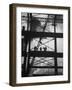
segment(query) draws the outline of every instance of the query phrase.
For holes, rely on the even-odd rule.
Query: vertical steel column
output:
[[[24,44],[25,42],[25,46],[23,46],[22,50],[24,48],[25,55],[24,53],[23,57],[24,55],[24,62],[22,66],[22,75],[23,77],[26,76],[26,59],[27,55],[26,54],[27,46],[27,42],[26,37],[24,37],[23,42]]]
[[[30,58],[30,54],[29,56],[30,50],[30,42],[31,40],[29,36],[28,41],[28,49],[27,62],[27,77],[29,75],[30,69],[30,62],[29,64],[30,60],[29,62]],[[28,27],[27,25],[28,31],[31,31],[32,26],[31,23],[32,17],[32,13],[28,14],[28,19],[29,17],[28,22]]]
[[[57,49],[57,42],[56,37],[54,37],[55,41],[55,58],[54,56],[55,64],[55,75],[59,74],[58,73],[57,68],[57,55],[56,57]],[[56,16],[55,14],[54,21],[54,33],[56,33]]]
[[[23,71],[23,76],[27,76],[28,70],[27,72],[28,68],[28,54],[27,50],[28,46],[27,48],[28,44],[28,40],[29,41],[27,37],[25,35],[24,38],[25,48],[24,46],[25,50],[24,51],[25,53],[24,58]],[[29,13],[27,13],[27,31],[29,31]]]

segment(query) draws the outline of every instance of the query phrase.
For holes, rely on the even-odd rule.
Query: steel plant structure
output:
[[[50,14],[34,13],[26,13],[22,12],[21,15],[21,29],[22,27],[21,34],[21,44],[22,48],[21,50],[22,56],[21,54],[22,58],[22,68],[21,66],[22,70],[21,75],[23,77],[42,76],[63,75],[63,44],[62,46],[63,42],[63,15],[54,14]]]

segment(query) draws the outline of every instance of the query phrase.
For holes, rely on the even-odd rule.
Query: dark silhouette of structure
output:
[[[63,33],[57,33],[56,30],[56,24],[59,23],[63,23],[63,16],[61,15],[52,15],[48,14],[47,17],[43,18],[39,17],[33,17],[35,16],[31,14],[33,13],[28,13],[27,16],[24,16],[24,20],[28,21],[27,22],[27,29],[26,31],[24,26],[23,25],[22,32],[22,36],[24,36],[24,38],[22,40],[22,57],[24,57],[24,61],[22,65],[22,77],[33,76],[42,76],[57,75],[61,75],[63,74],[62,69],[63,71],[63,66],[58,66],[57,58],[63,58],[63,52],[57,52],[57,38],[63,38]],[[45,43],[48,43],[52,40],[54,40],[54,47],[53,49],[46,45],[46,44],[40,41],[43,39],[48,38],[46,37],[52,38],[49,42],[49,40]],[[31,43],[34,38],[36,39],[37,38],[39,39],[37,43],[38,43],[37,46],[34,47],[32,51],[31,47]],[[50,23],[54,29],[54,32],[52,32],[46,31],[47,27],[48,27],[48,23]],[[44,24],[42,27],[41,22],[44,22]],[[51,49],[51,51],[48,51],[47,48]],[[42,45],[44,45],[44,47],[39,47]],[[50,62],[50,60],[54,60],[52,61],[53,63]],[[50,59],[44,59],[48,57]],[[60,69],[60,73],[59,71]],[[39,59],[36,59],[37,58]]]

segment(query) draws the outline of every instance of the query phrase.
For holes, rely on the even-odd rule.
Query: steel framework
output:
[[[63,38],[63,33],[56,33],[56,24],[59,23],[63,23],[63,19],[62,18],[58,18],[57,19],[58,15],[53,15],[52,19],[51,17],[49,17],[50,15],[48,14],[46,18],[40,17],[39,16],[37,17],[35,18],[41,22],[45,22],[44,26],[42,27],[40,28],[42,28],[42,32],[38,32],[34,31],[34,33],[32,29],[35,29],[31,27],[33,27],[33,26],[32,22],[33,23],[32,19],[35,15],[31,15],[33,14],[31,13],[27,13],[27,16],[22,16],[22,18],[21,19],[27,23],[27,29],[26,31],[24,26],[22,26],[22,36],[25,38],[22,38],[22,57],[24,57],[24,61],[22,65],[22,77],[33,76],[44,76],[48,75],[46,76],[53,75],[58,75],[59,73],[58,74],[58,69],[63,69],[63,66],[58,66],[57,62],[57,58],[63,58],[63,52],[57,52],[57,38]],[[39,69],[37,70],[42,69],[44,72],[44,68],[46,70],[51,69],[53,68],[55,70],[54,73],[55,74],[44,73],[40,74],[36,73],[33,72],[37,69]],[[52,22],[52,26],[54,27],[54,32],[45,32],[46,26],[47,28],[47,23],[50,23],[48,22]],[[38,40],[34,40],[38,42],[37,47],[36,45],[34,48],[31,48],[31,44],[32,40],[33,39],[35,38],[39,38],[40,39],[37,41]],[[50,43],[53,39],[54,43],[54,48],[50,48],[52,47],[46,45],[46,43]],[[47,37],[51,38],[51,40],[48,40],[45,42],[43,44],[42,39],[46,38],[47,39]],[[43,51],[42,48],[39,46],[43,45],[44,45]],[[49,61],[54,60],[54,64],[53,64]],[[47,51],[47,48],[51,50],[49,51]],[[36,58],[37,57],[40,59],[36,60]],[[45,58],[50,58],[46,60],[45,59]],[[45,64],[46,62],[47,64],[47,65]],[[36,17],[37,15],[36,13]],[[39,72],[41,72],[40,70]]]

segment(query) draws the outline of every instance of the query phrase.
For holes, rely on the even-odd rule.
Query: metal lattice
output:
[[[25,17],[23,14],[22,19],[22,36],[25,36],[22,39],[22,56],[24,57],[24,61],[22,65],[22,76],[37,76],[41,75],[39,76],[50,75],[55,75],[62,74],[63,66],[58,66],[57,59],[58,57],[62,58],[63,57],[63,53],[57,53],[57,43],[56,39],[59,38],[63,38],[63,34],[61,33],[56,33],[56,24],[59,23],[63,23],[62,14],[60,19],[59,20],[58,15],[47,15],[46,13],[46,17],[42,18],[44,17],[38,17],[43,14],[37,14],[27,13],[29,14],[25,14]],[[52,31],[48,30],[51,28],[47,28],[51,25],[53,30]],[[59,70],[60,68],[60,72],[58,72]],[[40,25],[43,24],[43,26]],[[24,25],[26,26],[23,26]]]

